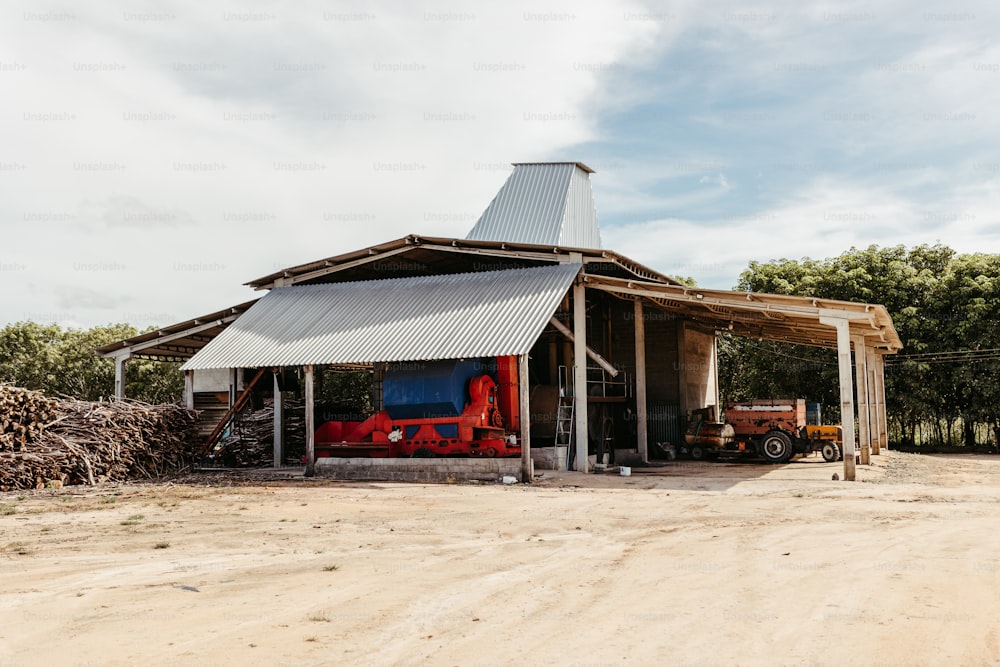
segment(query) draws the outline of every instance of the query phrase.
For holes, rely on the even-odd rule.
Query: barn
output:
[[[413,235],[277,271],[246,283],[263,294],[261,298],[99,348],[98,353],[116,361],[116,393],[123,396],[125,364],[134,357],[183,361],[187,406],[201,410],[208,436],[219,436],[256,391],[273,396],[274,466],[287,463],[283,400],[292,391],[304,399],[305,472],[345,479],[485,479],[511,475],[530,482],[535,466],[590,472],[624,456],[644,463],[680,442],[693,415],[719,415],[717,340],[718,332],[838,350],[845,479],[854,479],[855,451],[862,462],[887,445],[882,358],[903,348],[887,310],[881,305],[689,287],[602,246],[589,168],[580,162],[518,163],[465,239]],[[371,414],[329,414],[316,407],[316,386],[331,370],[369,379]]]

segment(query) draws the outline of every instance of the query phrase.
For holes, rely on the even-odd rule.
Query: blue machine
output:
[[[468,386],[471,379],[482,374],[495,375],[496,363],[494,359],[472,359],[468,360],[442,360],[427,362],[407,362],[388,365],[382,384],[384,408],[393,419],[430,419],[460,416],[468,400]]]

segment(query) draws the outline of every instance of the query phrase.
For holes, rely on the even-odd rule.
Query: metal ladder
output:
[[[570,446],[574,428],[574,408],[575,402],[573,396],[560,396],[557,408],[555,435],[555,446]]]

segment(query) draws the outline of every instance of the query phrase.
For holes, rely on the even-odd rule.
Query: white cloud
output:
[[[173,2],[137,10],[130,2],[40,11],[28,3],[0,12],[0,220],[9,241],[0,251],[3,318],[50,320],[86,325],[125,319],[141,325],[188,318],[253,297],[240,283],[287,266],[413,233],[463,237],[504,181],[511,161],[581,159],[598,170],[593,181],[605,245],[669,273],[691,275],[710,287],[730,287],[750,259],[836,255],[853,245],[942,242],[963,251],[1000,250],[1000,167],[995,139],[1000,107],[1000,48],[993,44],[996,25],[976,3],[933,4],[886,0],[873,10],[868,3],[724,2],[541,3],[471,6],[466,3],[245,3],[229,0],[219,3]],[[629,124],[636,108],[643,124]]]
[[[73,8],[66,16],[11,8],[0,24],[0,63],[18,66],[0,73],[5,104],[0,129],[1,220],[19,242],[0,251],[0,263],[20,267],[4,276],[26,289],[5,290],[1,309],[7,321],[29,318],[88,324],[170,312],[183,319],[251,297],[239,284],[279,268],[414,233],[464,236],[505,179],[511,160],[579,159],[566,149],[596,136],[602,87],[608,75],[654,47],[660,24],[624,18],[632,4],[610,7],[594,2],[542,6],[532,2],[502,5],[368,3],[335,7],[325,3],[248,5],[232,3],[161,3],[147,11],[128,4]],[[165,322],[139,317],[138,325]]]
[[[680,219],[657,220],[621,225],[601,230],[606,245],[667,274],[693,276],[705,287],[731,289],[750,261],[832,257],[854,247],[932,244],[942,243],[962,252],[981,252],[985,243],[996,247],[1000,239],[1000,222],[996,213],[1000,204],[1000,177],[990,185],[968,188],[928,209],[893,193],[891,189],[820,178],[774,207],[742,215],[700,222]]]

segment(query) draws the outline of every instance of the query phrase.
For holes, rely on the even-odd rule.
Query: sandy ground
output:
[[[841,466],[813,457],[782,466],[683,462],[651,472],[634,469],[632,477],[548,473],[535,485],[425,485],[276,481],[239,485],[230,478],[205,476],[200,484],[131,485],[96,489],[72,488],[0,495],[0,665],[557,665],[1000,665],[1000,457],[928,457],[890,452],[859,471],[857,483],[830,481]]]

